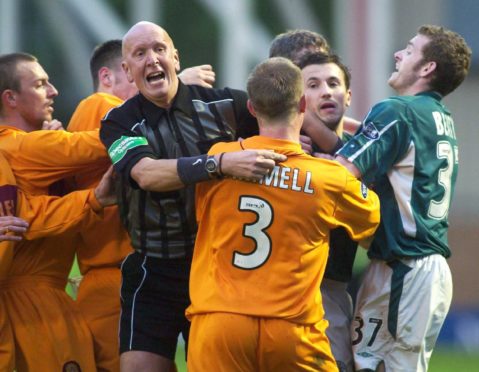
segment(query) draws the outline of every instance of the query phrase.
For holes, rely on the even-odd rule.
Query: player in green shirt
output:
[[[420,27],[416,36],[409,41],[406,48],[395,53],[396,69],[387,82],[399,94],[375,105],[364,120],[359,133],[339,151],[337,159],[378,193],[381,203],[381,223],[369,250],[370,262],[358,295],[352,331],[353,347],[356,369],[360,371],[426,371],[436,340],[449,308],[452,296],[452,279],[446,260],[450,255],[447,239],[448,214],[457,176],[458,160],[458,145],[450,112],[441,102],[441,98],[452,92],[462,83],[470,67],[471,50],[460,35],[441,27],[428,25]]]

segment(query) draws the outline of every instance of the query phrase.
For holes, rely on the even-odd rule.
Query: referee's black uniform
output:
[[[100,135],[102,141],[111,154],[113,149],[119,148],[122,157],[114,160],[114,167],[119,176],[119,203],[121,218],[129,233],[135,252],[126,258],[122,265],[122,286],[121,290],[122,310],[120,329],[120,352],[132,350],[148,351],[173,359],[176,348],[176,341],[180,331],[186,339],[190,325],[183,314],[189,303],[188,287],[189,271],[196,232],[194,185],[170,192],[151,192],[140,189],[130,176],[131,169],[143,156],[158,159],[174,159],[205,154],[215,142],[234,140],[238,137],[247,137],[257,133],[257,124],[246,108],[247,97],[245,92],[231,89],[210,89],[197,86],[187,86],[179,82],[178,92],[170,108],[166,110],[155,105],[140,94],[132,98],[108,113],[103,120]]]

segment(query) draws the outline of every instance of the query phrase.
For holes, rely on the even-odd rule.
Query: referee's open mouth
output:
[[[158,71],[160,72],[156,72],[149,74],[146,78],[146,79],[149,83],[153,83],[158,82],[165,79],[166,74],[162,71]]]

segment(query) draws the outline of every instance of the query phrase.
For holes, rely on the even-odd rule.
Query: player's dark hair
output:
[[[300,58],[297,64],[300,69],[304,69],[306,66],[313,65],[320,65],[330,63],[336,64],[340,68],[343,73],[344,81],[346,88],[349,89],[351,81],[351,74],[349,68],[343,64],[339,56],[335,54],[329,54],[318,52],[308,52]]]
[[[330,52],[330,47],[326,39],[321,35],[312,31],[301,29],[295,29],[277,35],[273,40],[270,46],[269,53],[269,57],[282,57],[287,58],[296,63],[296,62],[302,55],[306,51],[318,51],[328,53]]]
[[[94,50],[90,59],[90,71],[92,79],[94,91],[98,90],[99,84],[98,71],[103,67],[107,67],[111,69],[115,68],[115,67],[118,62],[118,60],[122,58],[122,41],[118,39],[112,39],[114,40],[109,40],[97,46]]]

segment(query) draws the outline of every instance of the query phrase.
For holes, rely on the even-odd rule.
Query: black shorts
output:
[[[191,259],[184,258],[178,259],[164,259],[151,257],[135,252],[126,257],[122,265],[121,305],[120,334],[120,353],[134,350],[151,352],[165,357],[174,361],[179,333],[181,334],[187,346],[190,324],[185,315],[185,309],[190,305],[188,284],[191,265]]]

